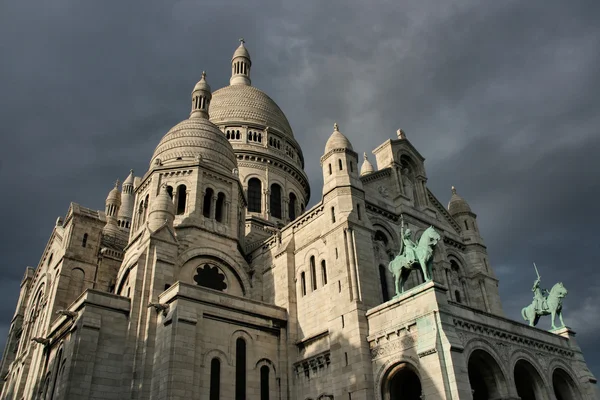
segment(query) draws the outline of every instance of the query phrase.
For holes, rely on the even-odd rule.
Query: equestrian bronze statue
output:
[[[556,315],[558,315],[562,327],[565,326],[562,315],[562,300],[568,293],[562,282],[556,283],[548,293],[548,290],[540,288],[541,277],[538,272],[535,263],[534,267],[536,271],[537,277],[532,288],[534,295],[533,302],[528,306],[522,309],[522,315],[525,320],[528,321],[530,326],[536,326],[541,316],[551,315],[552,329],[557,329],[555,322]]]
[[[404,285],[411,271],[420,267],[422,271],[425,282],[432,281],[432,273],[433,255],[436,244],[442,239],[432,226],[426,229],[421,236],[418,245],[412,239],[412,232],[408,229],[404,230],[404,224],[402,220],[401,231],[403,249],[388,265],[388,269],[394,276],[396,296],[404,292]]]

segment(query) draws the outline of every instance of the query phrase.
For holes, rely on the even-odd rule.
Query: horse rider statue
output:
[[[408,263],[411,264],[418,261],[415,252],[417,245],[412,239],[412,231],[408,227],[402,235],[402,239],[403,245],[402,253],[400,255],[404,256]]]
[[[541,277],[539,276],[534,282],[532,289],[532,291],[534,294],[533,302],[536,312],[541,314],[542,312],[547,310],[548,308],[547,304],[546,299],[549,293],[548,290],[540,288]]]

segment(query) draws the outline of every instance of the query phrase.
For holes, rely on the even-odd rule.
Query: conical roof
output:
[[[350,150],[354,150],[349,140],[339,131],[339,127],[337,123],[335,123],[333,132],[326,143],[325,150],[325,154],[326,154],[335,149],[341,149],[345,148]]]
[[[370,161],[368,160],[367,155],[365,152],[363,155],[364,156],[364,160],[362,166],[361,165],[360,176],[361,176],[374,172],[374,168]]]
[[[449,213],[453,216],[462,213],[472,213],[471,209],[467,202],[460,196],[458,195],[454,186],[452,186],[452,195],[450,200],[448,204],[448,209]]]

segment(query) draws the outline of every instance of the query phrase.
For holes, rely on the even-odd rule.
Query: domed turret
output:
[[[368,160],[366,152],[362,155],[364,156],[364,160],[360,171],[360,176],[363,176],[371,173],[374,172],[374,168],[370,161]]]
[[[173,163],[194,161],[200,159],[205,163],[209,163],[214,167],[230,174],[237,165],[236,156],[230,143],[216,126],[208,120],[208,108],[211,98],[210,86],[206,83],[206,74],[203,73],[202,78],[195,87],[192,94],[193,106],[190,118],[181,122],[172,128],[161,140],[156,148],[150,165],[167,165]]]
[[[448,211],[453,217],[459,214],[464,213],[472,213],[471,209],[467,202],[463,198],[457,194],[456,188],[452,185],[452,196],[448,204]]]
[[[155,231],[167,223],[169,227],[173,228],[173,224],[175,212],[173,202],[167,190],[167,185],[163,185],[160,190],[159,194],[155,198],[151,200],[150,209],[148,217],[148,227],[153,231]]]
[[[130,173],[123,183],[122,186],[121,201],[121,205],[118,212],[117,222],[118,226],[122,229],[129,230],[131,224],[131,220],[133,215],[133,211],[135,198],[134,189],[134,171],[130,169]]]
[[[120,231],[117,222],[117,216],[121,203],[121,194],[118,189],[119,181],[117,180],[113,189],[109,193],[106,200],[105,204],[106,224],[103,230],[103,234],[111,236],[115,236],[119,235]]]
[[[230,79],[230,85],[235,85],[239,84],[246,85],[251,85],[250,75],[251,63],[250,55],[248,51],[244,46],[245,40],[242,38],[239,46],[234,53],[232,59],[232,75]]]
[[[339,131],[339,127],[336,122],[334,125],[334,130],[330,137],[326,143],[325,148],[325,154],[326,154],[335,149],[343,149],[354,150],[349,140]]]

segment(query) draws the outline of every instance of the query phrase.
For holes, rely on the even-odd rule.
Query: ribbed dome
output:
[[[119,184],[119,181],[117,180],[114,187],[109,193],[106,200],[106,203],[118,204],[120,205],[121,200],[121,196],[120,192],[118,188]]]
[[[173,202],[166,189],[166,184],[160,190],[159,194],[151,201],[150,211],[148,215],[148,225],[151,230],[155,230],[162,226],[165,223],[172,227],[174,216],[174,207]]]
[[[334,130],[330,137],[326,143],[324,155],[335,149],[342,149],[347,148],[345,149],[354,150],[349,140],[339,131],[337,123],[334,126]]]
[[[374,172],[374,168],[370,161],[368,160],[367,155],[368,154],[364,153],[364,160],[362,166],[361,165],[360,176],[361,176]]]
[[[213,92],[212,99],[209,108],[210,121],[217,125],[226,124],[255,124],[272,128],[279,132],[293,138],[292,130],[285,115],[279,107],[270,97],[260,90],[254,87],[247,85],[231,85]]]
[[[462,213],[472,213],[471,209],[467,202],[460,196],[457,193],[455,187],[452,187],[452,196],[450,200],[448,205],[448,209],[449,213],[453,216]]]
[[[191,118],[181,122],[172,128],[161,140],[156,148],[151,163],[151,167],[159,158],[161,163],[167,163],[179,160],[194,159],[200,156],[204,163],[210,163],[214,166],[230,173],[237,165],[236,158],[232,147],[221,131],[211,122],[203,118]]]

